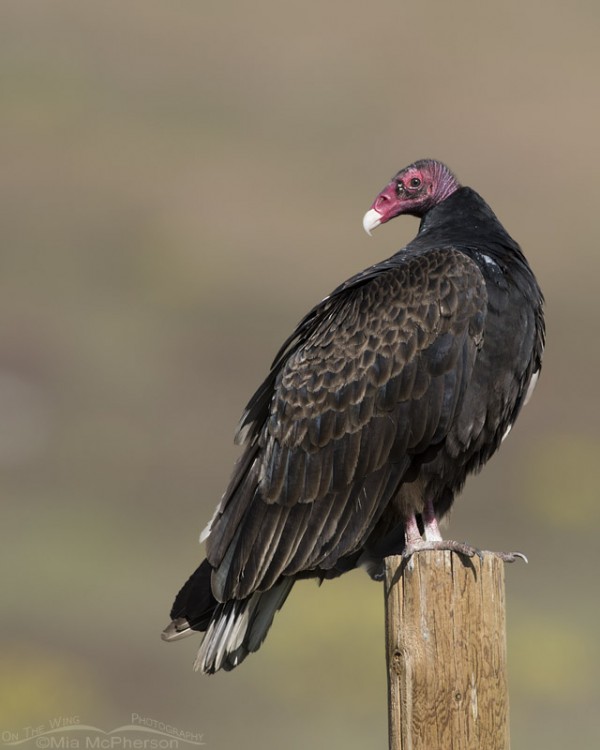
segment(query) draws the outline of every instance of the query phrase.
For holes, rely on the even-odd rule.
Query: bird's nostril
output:
[[[387,203],[390,199],[390,198],[387,194],[383,193],[381,193],[377,198],[374,208],[379,211],[378,207],[383,205]]]

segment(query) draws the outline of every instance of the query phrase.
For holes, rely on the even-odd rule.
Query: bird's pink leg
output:
[[[432,501],[427,499],[422,515],[424,526],[424,538],[428,541],[442,541],[442,536],[439,528]]]
[[[408,547],[413,547],[423,542],[418,526],[415,514],[410,515],[405,524],[405,543],[406,541],[405,552]]]

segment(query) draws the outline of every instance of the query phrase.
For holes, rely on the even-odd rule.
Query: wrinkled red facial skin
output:
[[[381,214],[381,223],[385,223],[391,219],[401,214],[406,213],[406,200],[402,200],[398,194],[398,183],[393,179],[379,194],[372,205],[371,208]]]
[[[390,182],[378,195],[371,207],[381,215],[381,223],[385,223],[398,215],[405,214],[421,217],[437,204],[446,198],[460,186],[455,177],[448,169],[438,162],[429,160],[420,163],[424,166],[412,165],[398,172]],[[419,185],[412,184],[415,180],[419,181]]]

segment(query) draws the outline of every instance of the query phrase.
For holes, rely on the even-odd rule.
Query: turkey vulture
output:
[[[330,579],[363,565],[375,579],[381,578],[384,557],[390,554],[410,555],[421,549],[452,549],[472,556],[475,548],[442,539],[436,522],[447,513],[468,474],[479,470],[498,448],[532,392],[540,370],[544,344],[543,295],[522,252],[483,199],[472,188],[461,186],[451,171],[437,160],[420,160],[398,172],[378,196],[362,222],[367,232],[403,213],[421,218],[418,235],[395,255],[362,271],[337,288],[302,319],[278,352],[269,373],[243,412],[235,440],[244,448],[218,508],[200,538],[206,541],[206,558],[177,594],[163,638],[171,642],[196,631],[206,632],[194,666],[206,673],[232,669],[261,645],[276,613],[298,578]]]

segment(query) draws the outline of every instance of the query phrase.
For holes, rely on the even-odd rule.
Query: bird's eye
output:
[[[413,188],[417,188],[421,186],[421,179],[416,177],[412,177],[410,181],[410,187]]]

